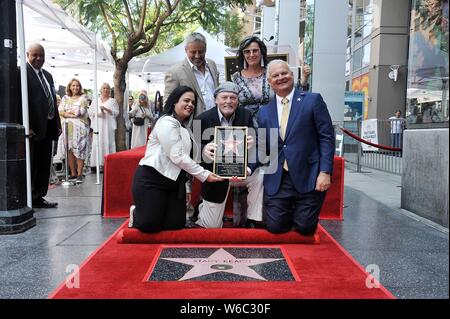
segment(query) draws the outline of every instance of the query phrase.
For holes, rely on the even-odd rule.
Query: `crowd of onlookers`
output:
[[[74,78],[70,80],[66,88],[66,93],[62,98],[57,94],[57,106],[62,128],[62,133],[57,141],[54,161],[62,162],[66,160],[66,148],[69,171],[69,179],[79,183],[83,182],[85,167],[95,170],[97,166],[97,140],[98,142],[98,157],[100,170],[103,169],[105,155],[116,152],[115,132],[117,128],[116,119],[119,113],[119,105],[111,95],[111,86],[107,83],[103,83],[100,89],[100,95],[96,101],[89,98],[84,92],[80,81]],[[129,149],[145,145],[152,126],[158,114],[158,110],[149,99],[146,91],[142,89],[136,100],[130,93],[128,103],[128,110],[124,111],[124,115]],[[98,131],[98,139],[93,137]]]

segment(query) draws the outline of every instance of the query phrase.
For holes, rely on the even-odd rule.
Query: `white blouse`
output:
[[[203,182],[207,179],[210,173],[192,159],[190,155],[192,144],[191,138],[188,130],[182,126],[179,120],[167,115],[160,118],[156,123],[149,137],[147,144],[146,153],[139,163],[139,165],[151,166],[164,176],[174,181],[178,178],[179,174],[182,169],[191,175]]]

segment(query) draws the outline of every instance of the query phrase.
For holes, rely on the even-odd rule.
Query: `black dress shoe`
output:
[[[196,205],[195,205],[193,214],[190,218],[191,221],[194,222],[198,220],[199,210],[199,206],[202,201],[201,199]]]
[[[265,223],[261,221],[257,221],[249,219],[247,219],[245,223],[245,228],[249,228],[262,229],[266,228]]]
[[[197,228],[205,228],[197,224],[191,220],[187,220],[185,226],[185,228],[190,228],[188,229]]]
[[[58,205],[58,203],[54,202],[49,202],[44,199],[42,199],[35,202],[33,202],[33,208],[56,208]]]

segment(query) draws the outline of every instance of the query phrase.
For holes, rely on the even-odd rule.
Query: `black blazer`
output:
[[[213,164],[204,162],[203,157],[203,148],[209,143],[214,140],[214,136],[203,136],[204,129],[212,128],[216,126],[221,126],[217,106],[200,114],[196,119],[201,121],[201,130],[202,134],[201,147],[201,152],[202,160],[201,165],[206,169],[213,171]],[[206,182],[202,183],[202,196],[205,200],[216,203],[221,203],[225,200],[227,193],[229,182],[230,181],[226,180],[225,181],[212,183]],[[253,121],[251,112],[242,107],[238,107],[235,112],[235,117],[233,121],[233,126],[246,126],[253,129]]]
[[[34,140],[43,140],[46,136],[53,140],[57,140],[61,129],[61,124],[56,101],[56,93],[53,79],[50,73],[43,69],[42,70],[43,74],[50,85],[51,89],[50,90],[53,98],[55,110],[55,116],[52,120],[48,120],[49,107],[45,93],[37,74],[31,66],[27,63],[28,100],[29,112],[29,126],[35,135],[33,137]],[[21,115],[20,113],[19,122],[23,124]],[[19,95],[19,101],[21,101],[21,95]],[[18,110],[21,112],[21,104]]]

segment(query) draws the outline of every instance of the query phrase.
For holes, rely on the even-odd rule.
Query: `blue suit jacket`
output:
[[[290,175],[295,187],[298,192],[303,193],[309,192],[315,189],[317,177],[320,171],[326,171],[332,173],[335,148],[335,137],[333,125],[327,107],[320,94],[302,92],[296,89],[293,96],[284,142],[278,133],[280,125],[278,119],[276,99],[274,99],[266,105],[260,108],[258,115],[259,128],[266,128],[265,136],[258,135],[258,144],[265,143],[266,153],[271,159],[270,166],[264,177],[265,192],[270,195],[277,193],[280,186],[282,175],[282,166],[286,158]],[[271,145],[275,146],[274,140],[278,142],[278,147],[269,154]],[[270,128],[277,135],[272,137],[272,143],[270,139]],[[262,163],[258,163],[252,170]],[[278,154],[273,154],[275,150]]]

